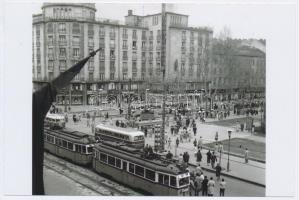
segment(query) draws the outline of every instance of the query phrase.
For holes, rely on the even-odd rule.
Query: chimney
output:
[[[128,16],[132,16],[133,15],[133,11],[132,10],[128,10]]]

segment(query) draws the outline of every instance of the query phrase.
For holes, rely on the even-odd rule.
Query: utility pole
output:
[[[165,82],[166,64],[166,4],[164,3],[162,3],[162,9],[161,16],[162,20],[161,35],[162,42],[161,43],[161,62],[162,76],[163,94],[162,114],[162,119],[161,138],[161,151],[164,151],[165,145],[164,146],[165,140],[165,110],[166,92]]]

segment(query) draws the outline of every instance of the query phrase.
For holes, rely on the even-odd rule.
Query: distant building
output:
[[[266,60],[265,53],[259,49],[243,45],[242,41],[237,42],[238,45],[236,45],[235,41],[232,41],[233,45],[231,53],[229,55],[223,51],[221,51],[221,47],[219,47],[219,43],[215,40],[213,43],[214,47],[213,50],[211,74],[211,92],[213,95],[215,100],[223,100],[243,98],[261,97],[265,97],[266,75],[265,71],[266,69]]]
[[[133,15],[133,11],[129,10],[124,23],[115,20],[105,19],[96,19],[96,11],[95,4],[85,3],[43,3],[41,14],[33,15],[33,80],[35,89],[56,77],[79,60],[87,56],[89,52],[101,46],[102,50],[93,58],[89,60],[86,67],[75,77],[70,87],[60,91],[57,97],[57,104],[68,103],[71,99],[71,104],[92,104],[99,100],[101,95],[107,96],[118,102],[122,97],[120,90],[124,93],[131,89],[142,95],[147,87],[153,92],[161,90],[161,41],[161,13],[144,16]],[[213,31],[207,28],[194,28],[188,27],[188,16],[175,13],[167,12],[166,77],[166,81],[171,83],[170,91],[179,90],[183,92],[190,90],[196,90],[204,88],[209,78],[210,63],[211,59],[210,52],[212,45],[212,37]]]

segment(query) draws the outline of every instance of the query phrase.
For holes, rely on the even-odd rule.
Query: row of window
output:
[[[156,172],[150,169],[146,168],[143,167],[134,163],[126,161],[116,157],[108,155],[104,153],[100,153],[99,151],[95,150],[95,158],[100,161],[109,165],[123,170],[136,175],[145,179],[149,180],[153,182],[157,182],[160,184],[175,187],[177,187],[177,180],[176,176],[172,176],[167,174],[161,173],[158,172],[158,178],[156,181]],[[189,184],[189,179],[187,176],[186,178],[180,179],[179,182],[179,186]]]
[[[91,154],[93,151],[93,147],[90,146],[86,147],[86,145],[76,144],[73,143],[66,140],[60,139],[48,134],[44,134],[44,140],[50,143],[55,144],[58,146],[62,147],[69,150],[81,153],[87,154]]]
[[[99,135],[99,136],[102,135],[108,136],[111,137],[118,139],[119,139],[123,140],[128,141],[130,140],[129,136],[117,133],[110,131],[98,129],[96,129],[95,133]]]

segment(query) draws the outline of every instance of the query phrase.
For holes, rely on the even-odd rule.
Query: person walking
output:
[[[197,145],[197,142],[196,137],[193,142],[195,149]]]
[[[220,187],[220,196],[224,196],[225,193],[226,183],[222,177],[222,180],[219,185]]]
[[[176,144],[178,148],[180,142],[178,137],[177,136],[176,143]]]
[[[210,177],[210,179],[207,185],[208,185],[208,196],[214,196],[215,180],[214,182],[213,177]]]
[[[171,137],[169,137],[168,140],[168,148],[171,149]]]
[[[198,165],[195,169],[195,174],[201,175],[200,174],[202,173],[202,169],[199,163]]]
[[[90,127],[90,114],[87,112],[86,116],[87,120],[87,127]]]
[[[207,163],[208,167],[211,161],[212,154],[211,154],[210,150],[206,153],[207,157]]]
[[[207,177],[208,176],[204,176],[204,180],[202,182],[202,196],[207,196],[208,194],[208,183],[209,181]]]
[[[201,135],[198,141],[198,149],[201,149],[202,151],[203,139]]]
[[[199,149],[196,156],[197,156],[197,162],[199,162],[200,163],[202,159],[202,155],[200,149]]]
[[[219,163],[217,163],[215,170],[216,168],[216,176],[218,182],[220,180],[220,176],[222,168],[221,167]]]
[[[214,170],[215,166],[215,162],[217,161],[217,156],[216,158],[215,152],[213,152],[211,158],[211,165]]]
[[[190,179],[189,192],[189,196],[195,196],[195,190],[194,177],[193,177],[191,178]]]
[[[246,147],[244,156],[245,160],[245,163],[248,163],[249,152],[247,148]]]
[[[201,191],[202,187],[202,181],[200,175],[201,174],[196,174],[195,179],[195,196],[199,196],[199,192]]]
[[[197,132],[197,128],[195,122],[193,125],[193,129],[194,137],[196,137]]]

